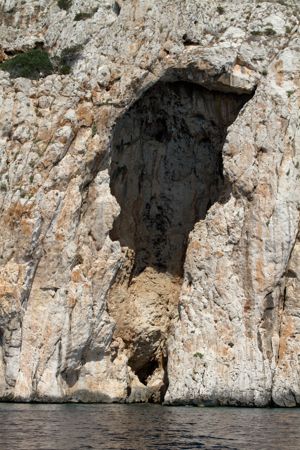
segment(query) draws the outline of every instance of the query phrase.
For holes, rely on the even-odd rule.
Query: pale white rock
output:
[[[97,80],[100,86],[104,86],[104,87],[108,86],[108,85],[110,81],[111,75],[109,67],[104,65],[104,66],[99,67],[97,75]]]
[[[79,53],[68,75],[56,73],[40,79],[10,78],[8,72],[0,72],[0,398],[25,401],[146,402],[264,406],[273,403],[282,406],[300,405],[299,364],[299,253],[300,159],[299,87],[300,53],[298,5],[293,2],[222,1],[222,9],[215,2],[171,0],[149,1],[75,0],[66,12],[47,0],[1,1],[1,61],[42,44],[56,62],[63,50],[80,45]],[[74,20],[79,13],[90,13],[84,20]]]

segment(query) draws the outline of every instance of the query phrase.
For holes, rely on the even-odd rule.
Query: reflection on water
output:
[[[124,450],[163,449],[202,449],[293,450],[300,450],[300,409],[294,409],[201,408],[189,407],[163,407],[156,405],[88,405],[69,404],[65,405],[10,404],[0,403],[0,450],[55,450],[120,449]]]

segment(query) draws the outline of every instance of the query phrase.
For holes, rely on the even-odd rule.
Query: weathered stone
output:
[[[26,0],[22,2],[1,0],[0,61],[42,44],[56,62],[64,49],[81,46],[68,75],[55,73],[39,80],[11,79],[7,72],[0,72],[0,398],[30,401],[142,402],[149,401],[170,403],[267,405],[294,406],[300,404],[299,367],[299,245],[300,165],[299,103],[300,70],[299,9],[293,2],[222,1],[222,8],[212,2],[197,0],[188,3],[181,0],[75,1],[67,11],[46,0]],[[91,12],[86,20],[74,20],[77,13]]]

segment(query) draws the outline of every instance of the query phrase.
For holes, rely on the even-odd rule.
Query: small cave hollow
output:
[[[244,104],[250,99],[250,95],[212,91],[195,84],[181,81],[171,82],[159,81],[144,94],[119,119],[114,127],[111,145],[110,188],[120,207],[120,213],[115,219],[110,234],[112,241],[119,241],[123,249],[126,261],[120,269],[108,296],[108,311],[116,323],[114,338],[121,338],[125,344],[129,365],[143,385],[154,376],[162,380],[161,392],[165,392],[167,385],[166,342],[172,321],[176,314],[183,273],[183,269],[189,234],[197,221],[205,218],[209,207],[222,198],[229,185],[223,175],[222,149],[225,141],[228,126],[233,123]]]
[[[120,15],[121,9],[121,8],[120,4],[116,1],[115,1],[112,6],[113,12],[118,16]]]
[[[143,366],[138,369],[135,369],[135,362],[137,361],[133,360],[132,363],[129,359],[128,365],[129,364],[136,374],[141,382],[146,386],[148,378],[154,373],[154,372],[159,366],[158,360],[154,359],[149,359]]]

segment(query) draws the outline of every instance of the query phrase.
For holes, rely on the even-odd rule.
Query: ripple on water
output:
[[[86,450],[90,449],[109,450],[141,450],[148,449],[163,450],[167,449],[248,450],[300,450],[300,409],[205,408],[185,407],[163,407],[156,405],[95,405],[69,404],[61,405],[15,404],[0,403],[0,450]]]

